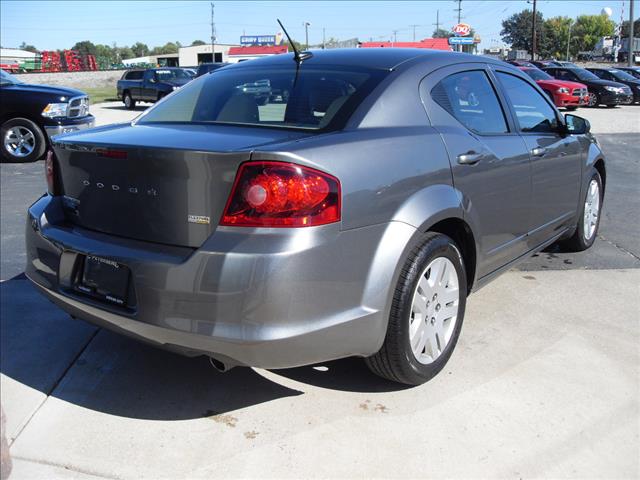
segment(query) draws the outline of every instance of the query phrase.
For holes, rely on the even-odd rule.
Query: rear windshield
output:
[[[191,78],[184,70],[178,69],[162,69],[160,70],[156,70],[155,73],[156,78],[160,81],[163,81],[179,79],[187,79]]]
[[[524,69],[524,72],[530,77],[534,80],[538,81],[554,79],[550,75],[543,71],[536,68],[537,69]]]
[[[384,75],[383,71],[342,67],[314,67],[302,64],[297,73],[293,60],[291,66],[252,68],[243,67],[222,69],[214,75],[207,75],[198,78],[153,107],[140,117],[138,124],[159,123],[205,123],[243,125],[317,130],[327,128],[349,117],[358,104],[372,91]]]

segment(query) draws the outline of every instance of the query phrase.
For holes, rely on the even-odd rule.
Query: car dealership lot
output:
[[[387,477],[391,476],[522,477],[541,476],[635,478],[639,477],[640,357],[640,229],[636,220],[640,201],[640,107],[581,109],[575,113],[589,118],[608,158],[607,190],[599,239],[590,251],[568,255],[550,248],[470,297],[460,345],[442,374],[421,387],[407,388],[375,378],[357,358],[279,372],[239,368],[218,374],[204,358],[189,359],[156,349],[73,320],[36,293],[21,274],[24,265],[23,226],[26,207],[44,190],[43,164],[2,165],[2,316],[2,402],[16,478],[102,476],[107,477]],[[119,102],[92,106],[98,124],[128,121],[144,110],[144,105],[128,112]]]

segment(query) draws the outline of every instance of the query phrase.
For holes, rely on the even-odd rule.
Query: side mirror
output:
[[[149,82],[152,83],[156,83],[157,81],[155,77],[156,76],[152,76],[149,78]]]
[[[566,133],[571,134],[585,134],[590,132],[590,124],[588,120],[578,116],[570,114],[564,114],[565,121]]]

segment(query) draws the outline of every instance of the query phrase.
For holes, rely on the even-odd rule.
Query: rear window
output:
[[[342,67],[315,67],[302,64],[297,73],[293,60],[288,67],[238,68],[225,68],[215,74],[200,77],[165,99],[142,115],[138,123],[202,123],[242,125],[304,129],[322,129],[336,124],[341,120],[346,120],[357,106],[375,87],[384,75],[383,71]]]
[[[191,78],[184,70],[178,69],[160,69],[155,71],[155,76],[158,81],[169,81],[179,79],[187,79]]]

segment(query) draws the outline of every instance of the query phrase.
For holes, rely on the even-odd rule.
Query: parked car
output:
[[[196,77],[197,73],[197,69],[195,68],[183,68],[184,72],[188,74],[192,79]]]
[[[588,70],[582,68],[556,67],[552,67],[543,70],[557,79],[577,82],[585,84],[588,88],[589,92],[589,107],[595,107],[603,103],[608,107],[614,107],[620,104],[628,104],[632,103],[633,96],[629,87],[620,83],[601,79]]]
[[[557,107],[564,107],[570,110],[574,110],[581,106],[588,105],[589,99],[587,86],[580,83],[554,79],[554,78],[545,72],[537,68],[523,67],[518,67],[535,81],[540,87],[552,100]]]
[[[532,63],[528,61],[520,60],[508,60],[505,62],[515,66],[522,67],[538,68],[537,66]]]
[[[551,60],[538,60],[536,61],[532,61],[531,63],[539,69],[551,67],[559,67],[563,66],[557,61]]]
[[[162,68],[145,69],[136,69],[128,70],[117,83],[117,97],[122,100],[125,105],[128,109],[134,109],[137,102],[141,101],[153,103],[183,86],[187,83],[192,80],[191,76],[181,68],[171,67],[160,67]]]
[[[618,67],[618,69],[630,74],[631,75],[638,79],[640,79],[640,67]]]
[[[450,358],[462,328],[467,295],[528,256],[559,240],[573,250],[587,250],[596,238],[606,181],[605,159],[584,118],[560,114],[545,93],[526,74],[502,62],[452,52],[389,48],[324,50],[305,54],[303,60],[286,53],[231,66],[187,85],[130,122],[57,138],[47,161],[47,193],[28,208],[26,275],[42,293],[73,316],[187,355],[207,355],[221,371],[236,365],[284,368],[351,356],[363,356],[373,372],[394,381],[417,385],[436,375]],[[289,93],[287,100],[258,108],[257,93],[242,86],[265,84]]]
[[[216,70],[231,64],[227,63],[204,63],[199,65],[197,70],[196,77],[198,77]]]
[[[51,139],[55,135],[85,129],[94,126],[94,118],[89,111],[89,97],[84,92],[64,87],[26,84],[4,71],[0,70],[0,136],[2,140],[2,152],[1,157],[4,161],[21,162],[30,162],[42,158]]]
[[[559,60],[555,62],[560,65],[557,66],[576,68],[580,68],[575,63],[568,61],[563,61]]]
[[[633,94],[633,103],[640,103],[640,79],[621,69],[615,68],[610,68],[588,67],[587,69],[601,79],[620,83],[625,85],[630,88],[630,89]]]

